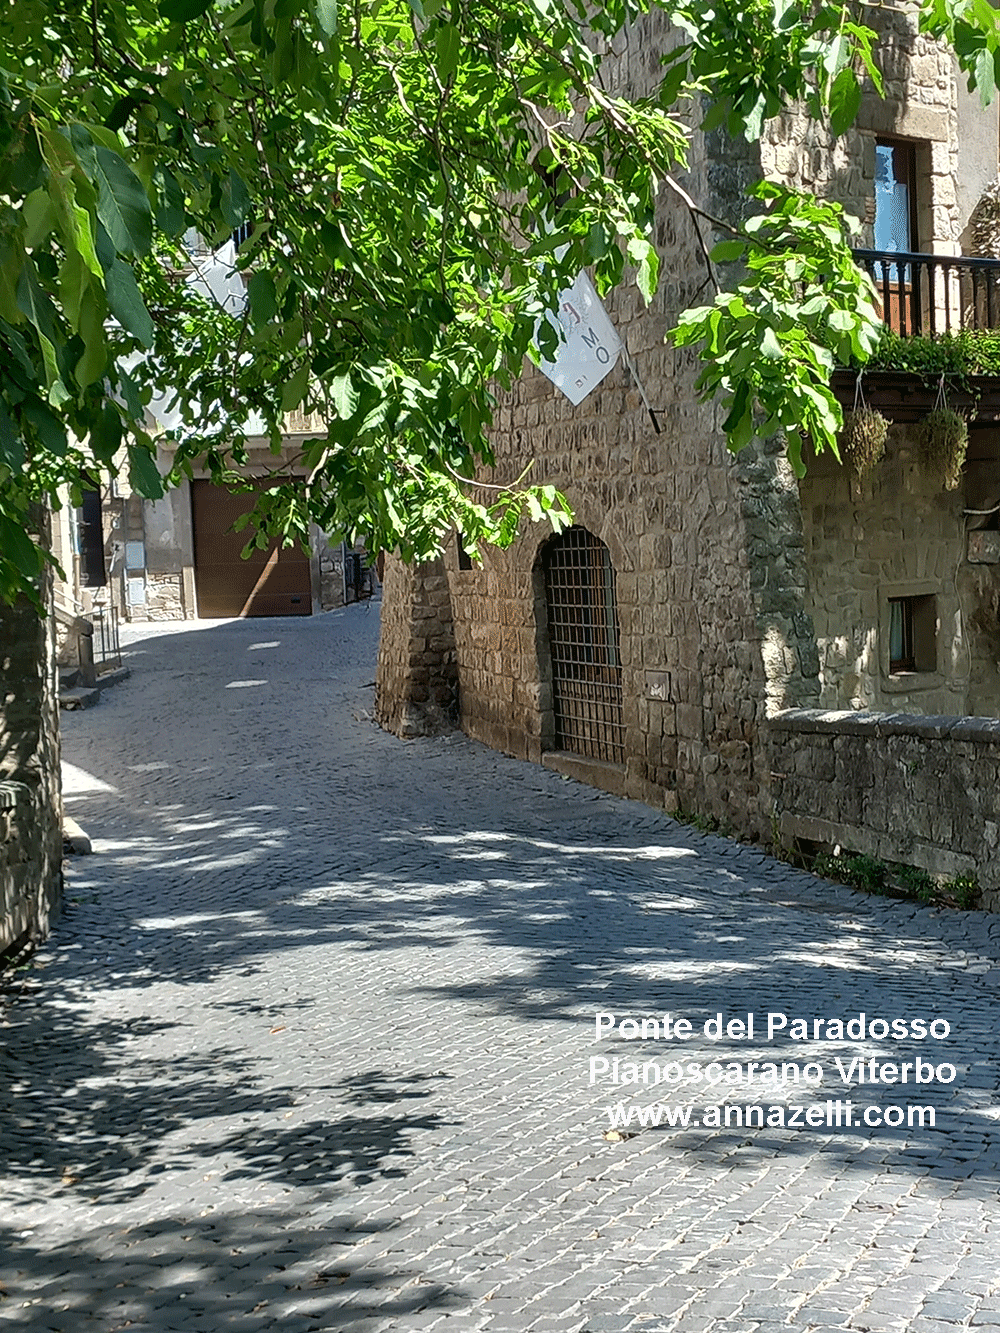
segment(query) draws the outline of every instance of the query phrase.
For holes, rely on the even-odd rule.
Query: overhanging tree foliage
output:
[[[523,507],[563,520],[561,496],[517,485],[481,506],[464,479],[490,457],[491,386],[518,376],[541,316],[584,265],[604,291],[631,272],[647,299],[657,284],[657,256],[648,238],[658,191],[671,186],[699,214],[671,174],[684,165],[690,125],[699,121],[752,139],[782,107],[799,100],[841,132],[854,120],[863,77],[879,83],[877,37],[856,5],[744,0],[718,5],[660,3],[685,39],[665,56],[661,83],[649,98],[627,100],[610,92],[608,39],[648,7],[633,0],[393,0],[0,0],[0,597],[33,591],[44,555],[32,535],[32,508],[93,468],[127,466],[135,489],[152,498],[163,492],[144,410],[152,392],[175,392],[182,425],[174,478],[198,458],[219,477],[241,459],[249,421],[259,419],[277,446],[284,411],[315,408],[325,426],[304,450],[308,487],[271,493],[266,523],[274,531],[301,532],[310,517],[331,532],[361,532],[370,546],[426,556],[457,523],[467,544],[510,540]],[[866,280],[850,265],[844,224],[837,207],[768,187],[760,219],[731,229],[714,257],[741,262],[741,287],[682,317],[677,340],[701,345],[706,362],[703,390],[724,395],[731,446],[739,448],[759,429],[831,443],[840,415],[826,383],[832,358],[867,356],[878,327]],[[996,89],[1000,37],[990,0],[931,0],[913,8],[923,30],[950,43],[986,102]],[[249,295],[242,315],[227,315],[182,278],[190,263],[181,239],[193,230],[215,247],[249,223],[249,238],[238,253]],[[542,351],[553,352],[555,336],[542,325]]]

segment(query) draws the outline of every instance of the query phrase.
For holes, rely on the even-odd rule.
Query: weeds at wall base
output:
[[[899,863],[886,862],[860,854],[836,854],[808,849],[800,845],[790,847],[781,841],[776,817],[772,818],[771,852],[776,858],[803,870],[865,892],[908,901],[917,901],[929,906],[978,911],[982,907],[980,886],[974,876],[963,875],[938,879],[922,868]],[[734,830],[713,816],[680,809],[671,814],[673,819],[704,834],[735,838]]]
[[[736,840],[738,836],[731,826],[713,816],[679,809],[670,814],[673,819],[703,834],[711,834]]]
[[[960,875],[949,878],[936,878],[922,868],[900,863],[885,862],[862,854],[835,854],[804,846],[797,839],[795,847],[786,845],[780,837],[777,815],[772,817],[771,852],[779,859],[796,867],[861,891],[904,900],[921,902],[925,905],[963,910],[976,910],[982,907],[980,886],[975,876]]]
[[[809,869],[814,873],[865,892],[919,902],[933,906],[972,910],[980,906],[980,889],[975,877],[962,875],[938,880],[922,868],[896,863],[888,863],[863,855],[835,855],[820,853],[813,857]]]

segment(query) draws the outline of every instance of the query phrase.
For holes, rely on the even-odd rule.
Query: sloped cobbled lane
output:
[[[1,1326],[30,1330],[272,1330],[488,1330],[492,1333],[815,1333],[836,1328],[921,1333],[1000,1327],[1000,1163],[996,1105],[999,918],[860,896],[735,844],[452,736],[401,743],[371,723],[378,608],[368,604],[313,618],[131,627],[128,681],[105,694],[99,708],[63,717],[68,807],[94,840],[94,854],[68,863],[65,916],[31,967],[5,977],[0,1007]]]

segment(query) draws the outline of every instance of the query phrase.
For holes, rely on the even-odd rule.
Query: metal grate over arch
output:
[[[545,547],[543,559],[557,748],[617,764],[624,764],[623,694],[614,570],[607,545],[583,527],[573,526]]]

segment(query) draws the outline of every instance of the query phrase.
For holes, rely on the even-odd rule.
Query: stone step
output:
[[[64,849],[70,853],[79,855],[91,854],[93,849],[90,838],[72,816],[64,813],[63,820],[63,837]]]
[[[131,673],[129,668],[125,666],[114,668],[104,671],[99,671],[97,677],[97,687],[102,690],[106,688],[117,684],[129,678]]]
[[[67,710],[87,708],[96,705],[100,698],[100,690],[95,688],[79,687],[60,690],[59,699],[60,707]]]

